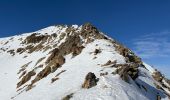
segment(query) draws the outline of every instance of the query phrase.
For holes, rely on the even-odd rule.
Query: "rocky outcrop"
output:
[[[21,54],[26,50],[23,48],[18,48],[16,51],[17,53]]]
[[[17,83],[17,88],[18,88],[31,79],[31,77],[35,75],[36,73],[33,71],[28,72],[24,77],[23,77],[19,83]]]
[[[107,37],[101,34],[100,33],[97,28],[92,25],[93,24],[87,23],[83,25],[81,30],[80,34],[83,38],[87,40],[86,43],[89,43],[94,41],[94,39],[109,39]]]
[[[60,54],[65,55],[72,53],[73,55],[74,56],[75,56],[81,53],[81,52],[84,47],[83,45],[82,47],[82,42],[79,36],[75,35],[73,36],[68,36],[68,37],[65,42],[60,45],[59,47],[60,51],[61,49]]]
[[[72,93],[68,95],[66,95],[66,96],[61,99],[63,100],[69,100],[73,97],[73,93]]]
[[[108,60],[110,61],[108,61],[104,64],[101,66],[107,66],[112,65],[112,66],[116,65],[117,61],[116,60],[114,61]]]
[[[152,76],[156,81],[161,82],[162,82],[163,77],[164,78],[162,74],[158,71],[154,72]]]
[[[42,41],[44,41],[44,42],[48,39],[48,35],[37,35],[37,33],[35,33],[31,35],[26,38],[24,42],[25,43],[29,44],[30,43],[38,43]]]
[[[138,76],[138,68],[136,64],[122,64],[120,65],[119,65],[116,71],[117,75],[118,73],[122,79],[123,80],[127,82],[129,82],[129,77],[131,77],[134,81]]]
[[[82,88],[88,88],[86,89],[93,87],[97,85],[98,80],[95,75],[94,73],[90,72],[86,75],[84,82],[82,86]]]
[[[60,74],[64,73],[66,70],[61,70],[63,71],[59,72],[56,76],[51,79],[51,83],[52,83],[59,79],[60,78],[58,78]]]
[[[95,55],[96,55],[102,52],[100,49],[95,49],[94,54]]]
[[[116,52],[117,50],[120,54],[121,55],[125,57],[126,58],[126,62],[129,63],[130,62],[131,64],[131,62],[141,65],[142,63],[141,58],[138,57],[132,52],[127,48],[120,44],[116,45],[115,44]]]
[[[10,53],[13,57],[15,54],[15,50],[13,48],[12,50],[8,50],[7,53]]]

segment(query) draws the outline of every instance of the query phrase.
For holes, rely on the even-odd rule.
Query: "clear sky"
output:
[[[51,25],[64,24],[76,24],[80,25],[86,22],[90,22],[100,29],[103,32],[124,44],[131,49],[137,54],[146,62],[154,66],[159,69],[170,78],[170,17],[170,0],[0,0],[0,37],[4,37],[22,33],[27,32],[31,32]]]

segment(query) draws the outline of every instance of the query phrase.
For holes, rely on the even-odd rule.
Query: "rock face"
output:
[[[131,77],[134,81],[138,76],[138,68],[136,64],[122,64],[124,65],[120,64],[122,65],[118,65],[117,64],[118,68],[116,71],[117,74],[119,74],[123,81],[124,79],[127,83],[129,81],[129,77]]]
[[[25,42],[29,44],[30,43],[39,43],[41,41],[46,41],[48,37],[49,36],[43,35],[37,36],[37,33],[35,33],[29,36],[25,39]]]
[[[85,79],[84,84],[83,82],[82,88],[88,88],[86,89],[93,87],[97,85],[98,80],[95,75],[94,73],[90,72],[86,75]]]
[[[107,39],[107,37],[101,34],[100,33],[97,28],[92,25],[93,24],[87,23],[83,25],[80,33],[83,38],[87,39],[87,42],[85,43],[89,43],[93,41],[95,40],[93,39]]]
[[[31,77],[35,75],[36,73],[33,71],[28,72],[24,77],[23,77],[19,83],[17,83],[17,89],[19,87],[31,79]]]

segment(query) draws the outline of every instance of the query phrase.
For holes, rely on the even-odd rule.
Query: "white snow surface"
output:
[[[66,61],[64,65],[53,73],[50,74],[46,77],[36,83],[34,88],[28,91],[24,91],[24,89],[22,93],[16,89],[16,85],[19,81],[19,74],[17,74],[20,69],[20,67],[29,62],[31,62],[27,68],[27,71],[31,71],[35,66],[37,60],[43,57],[49,57],[48,51],[44,52],[40,51],[31,53],[31,54],[26,53],[18,54],[17,53],[13,56],[6,52],[3,52],[3,50],[0,50],[0,100],[12,100],[10,99],[17,100],[60,100],[67,95],[73,93],[71,100],[156,100],[156,94],[158,93],[162,96],[162,100],[169,100],[167,96],[160,90],[156,89],[154,85],[155,80],[153,79],[151,75],[154,71],[154,68],[144,63],[148,70],[144,69],[145,68],[140,68],[140,76],[135,80],[137,81],[132,80],[128,83],[122,80],[119,75],[113,75],[112,72],[114,72],[116,68],[107,66],[100,66],[111,60],[117,60],[117,64],[126,64],[125,58],[116,51],[113,44],[106,40],[101,39],[85,45],[85,47],[82,52],[78,55],[72,58],[71,54],[65,56]],[[0,48],[7,49],[7,50],[16,49],[23,46],[20,40],[21,38],[25,39],[28,36],[35,32],[31,33],[26,33],[21,35],[10,37],[4,38],[0,38]],[[93,72],[99,80],[96,86],[89,89],[82,89],[82,85],[86,76],[88,72]],[[50,27],[37,31],[36,32],[43,34],[47,33],[50,34],[56,33],[59,35],[66,31],[67,26],[63,27],[57,26],[50,26]],[[51,84],[51,79],[58,73],[63,70],[67,70],[60,75],[58,80]],[[137,86],[136,82],[147,87],[148,91],[143,90]],[[100,49],[103,51],[97,55],[94,55],[93,52],[96,49]],[[103,73],[108,71],[108,75],[104,76],[100,76],[100,73]],[[72,27],[78,29],[82,28],[74,24]],[[44,68],[39,68],[41,69],[36,70],[36,73],[40,72]],[[29,84],[35,76],[30,79],[31,80],[24,84]],[[58,37],[53,41],[57,42]],[[22,58],[27,55],[29,57]],[[41,63],[45,63],[44,59]],[[8,40],[9,42],[5,44]],[[65,40],[60,41],[64,42]],[[92,58],[96,57],[96,59]]]

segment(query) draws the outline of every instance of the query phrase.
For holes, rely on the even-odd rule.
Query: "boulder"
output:
[[[90,72],[86,75],[85,79],[84,84],[83,82],[82,88],[88,88],[86,89],[93,87],[97,85],[98,80],[95,75],[94,73]]]

